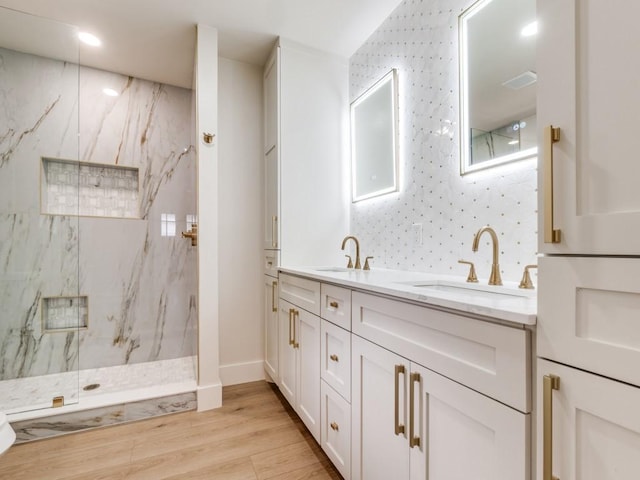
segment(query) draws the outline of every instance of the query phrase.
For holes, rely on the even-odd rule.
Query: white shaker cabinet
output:
[[[359,480],[385,480],[390,478],[417,480],[505,480],[528,479],[530,475],[529,451],[530,417],[363,339],[353,336],[352,449],[352,478]]]
[[[279,356],[278,347],[278,279],[269,275],[264,275],[264,292],[265,346],[265,360],[264,358],[265,371],[271,379],[276,382],[278,381],[278,360]]]
[[[320,323],[320,318],[295,305],[281,299],[279,307],[279,314],[280,346],[279,350],[280,390],[316,440],[320,442]]]
[[[538,424],[538,480],[637,480],[640,476],[640,388],[632,386],[573,368],[541,359],[538,362],[538,400],[540,420]]]
[[[341,240],[348,232],[348,133],[348,60],[309,48],[280,38],[264,70],[265,168],[265,179],[264,249],[280,249],[282,264],[289,266],[304,265],[335,265],[342,261]]]
[[[537,12],[539,31],[537,41],[537,121],[539,132],[540,167],[539,172],[540,252],[557,254],[640,255],[640,197],[638,193],[640,138],[637,131],[638,111],[640,104],[640,57],[637,53],[640,37],[637,21],[640,16],[640,2],[619,0],[537,0]],[[559,128],[559,139],[554,143],[548,131],[549,126]],[[553,230],[559,230],[559,241],[552,244]]]

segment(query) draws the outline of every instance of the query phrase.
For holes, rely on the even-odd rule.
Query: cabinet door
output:
[[[279,218],[279,191],[278,187],[279,183],[278,176],[278,148],[274,147],[269,153],[265,155],[265,203],[264,201],[265,210],[264,227],[265,227],[263,248],[267,249],[279,249],[279,227],[280,223]]]
[[[348,401],[351,401],[351,333],[334,325],[326,320],[322,320],[321,331],[321,378]]]
[[[278,71],[279,61],[278,63],[279,48],[276,48],[267,62],[264,75],[264,120],[265,142],[264,150],[265,154],[277,145],[278,125]]]
[[[409,479],[409,450],[406,431],[407,410],[405,404],[407,397],[406,392],[409,363],[406,359],[352,334],[352,480],[376,480]]]
[[[278,338],[278,284],[277,279],[268,275],[264,275],[264,300],[265,356],[265,370],[274,382],[278,382],[278,359],[279,355],[278,348],[279,343]]]
[[[538,403],[540,410],[538,417],[538,444],[537,479],[543,480],[544,467],[550,468],[552,475],[561,480],[638,480],[640,470],[640,389],[635,387],[582,371],[544,360],[538,360]],[[551,410],[544,408],[544,378],[547,374],[559,377],[558,389],[549,389]],[[546,440],[551,441],[552,457],[544,459],[545,444],[544,425],[545,415],[551,415],[551,429]]]
[[[536,329],[538,357],[571,365],[579,368],[640,386],[640,330],[638,326],[638,313],[640,309],[640,278],[637,273],[640,268],[640,258],[576,257],[540,257],[539,262],[539,289],[538,324]]]
[[[278,384],[281,392],[295,410],[296,398],[295,400],[296,390],[297,366],[296,359],[296,350],[294,340],[294,325],[295,321],[294,316],[295,307],[291,304],[281,299],[279,302],[278,322],[279,334],[279,380]]]
[[[530,476],[529,448],[530,428],[530,417],[494,400],[418,365],[412,364],[410,377],[409,416],[409,437],[414,439],[410,444],[410,480],[528,480]]]
[[[637,53],[640,35],[636,20],[640,17],[640,3],[621,0],[537,0],[537,15],[540,28],[537,41],[538,104],[537,108],[540,150],[553,152],[553,168],[547,168],[546,161],[540,164],[540,251],[546,253],[603,254],[640,254],[640,198],[637,185],[640,174],[640,163],[636,159],[640,146],[640,137],[637,132],[638,107],[640,100],[638,81],[640,74],[640,57]],[[550,125],[561,128],[559,141],[550,147],[544,143],[543,129]],[[553,171],[553,204],[555,216],[545,214],[545,191],[551,187],[547,174]],[[544,233],[553,217],[555,229],[561,229],[560,243],[544,243]]]
[[[338,470],[345,479],[350,479],[351,441],[351,405],[326,383],[322,380],[321,385],[321,446],[329,458],[334,464]]]
[[[320,318],[300,308],[296,308],[294,314],[295,318],[294,345],[296,352],[298,364],[298,372],[295,410],[316,440],[320,443],[320,342],[321,338],[320,327]]]

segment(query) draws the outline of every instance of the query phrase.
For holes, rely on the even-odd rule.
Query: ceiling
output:
[[[262,66],[278,36],[348,58],[352,55],[398,5],[401,0],[143,0],[0,0],[1,6],[75,25],[100,37],[104,45],[97,48],[83,46],[80,53],[80,62],[84,65],[164,83],[191,88],[195,45],[195,24],[203,24],[218,28],[219,34],[219,54],[224,57]]]

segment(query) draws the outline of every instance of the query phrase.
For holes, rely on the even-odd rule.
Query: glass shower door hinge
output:
[[[64,406],[64,396],[56,396],[58,397],[53,397],[52,403],[52,407],[54,408],[58,408]]]

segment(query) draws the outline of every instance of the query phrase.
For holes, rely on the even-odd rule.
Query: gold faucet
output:
[[[347,236],[343,239],[341,249],[345,251],[345,247],[347,240],[351,239],[355,242],[356,248],[356,254],[355,269],[361,269],[360,254],[360,247],[358,239],[354,236],[349,235],[351,236]]]
[[[183,232],[181,234],[182,237],[191,239],[191,245],[195,247],[197,244],[198,232],[198,228],[197,223],[192,223],[192,226],[191,231]]]
[[[493,245],[493,255],[491,272],[489,280],[489,285],[502,285],[500,270],[498,259],[499,255],[499,245],[498,238],[495,231],[488,225],[479,229],[473,240],[472,249],[473,252],[477,252],[481,235],[485,232],[489,233],[491,237]]]

